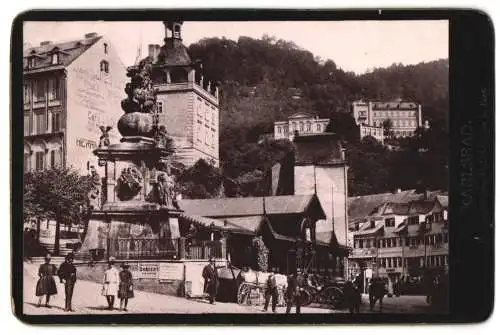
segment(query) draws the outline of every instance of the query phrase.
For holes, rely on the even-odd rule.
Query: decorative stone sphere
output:
[[[122,136],[132,136],[153,137],[153,115],[148,113],[133,112],[125,114],[119,119],[118,124],[118,129]]]

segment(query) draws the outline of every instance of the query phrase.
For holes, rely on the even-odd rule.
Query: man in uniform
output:
[[[267,311],[269,304],[270,298],[272,298],[272,312],[275,313],[276,311],[277,302],[278,298],[278,290],[276,280],[274,273],[271,272],[266,282],[265,291],[265,305],[263,311],[267,312]]]
[[[73,264],[74,255],[71,253],[65,257],[65,262],[61,264],[61,265],[58,271],[58,277],[60,278],[60,282],[65,284],[65,311],[72,311],[72,300],[74,288],[76,281],[76,268]]]
[[[218,286],[218,276],[215,264],[215,261],[213,257],[210,257],[209,262],[210,263],[203,268],[202,276],[204,279],[204,292],[209,294],[209,302],[214,305]]]

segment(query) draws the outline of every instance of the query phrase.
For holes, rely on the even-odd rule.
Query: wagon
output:
[[[258,305],[263,303],[265,288],[265,283],[270,273],[249,271],[245,272],[242,271],[238,277],[237,303],[241,305]],[[284,293],[286,285],[286,276],[278,274],[275,274],[278,287],[278,306],[284,306],[285,302]]]

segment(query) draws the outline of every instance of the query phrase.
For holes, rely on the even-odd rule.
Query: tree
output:
[[[191,167],[181,172],[177,177],[177,182],[183,196],[192,199],[196,199],[213,198],[218,196],[222,181],[222,175],[219,169],[209,164],[205,160],[200,159]]]
[[[25,174],[24,187],[24,213],[25,217],[33,217],[38,220],[43,219],[54,219],[56,223],[54,253],[59,256],[60,225],[65,224],[70,225],[83,222],[86,218],[89,204],[88,195],[93,186],[90,176],[81,176],[77,171],[67,168],[55,168],[38,171],[29,172]]]
[[[387,138],[391,138],[394,136],[393,127],[393,123],[392,119],[388,119],[390,118],[384,120],[382,125],[383,127],[384,137]]]

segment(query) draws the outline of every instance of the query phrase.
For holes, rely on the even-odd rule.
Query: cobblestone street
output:
[[[218,302],[214,305],[210,305],[206,300],[189,300],[184,298],[139,291],[135,291],[135,297],[129,301],[128,312],[122,312],[118,310],[119,300],[115,301],[115,311],[106,310],[106,299],[100,294],[101,285],[93,282],[80,280],[76,284],[74,293],[73,304],[74,313],[64,312],[64,286],[57,281],[58,294],[52,297],[50,303],[53,308],[36,307],[37,299],[35,295],[36,277],[37,266],[32,264],[24,264],[24,313],[32,315],[59,314],[113,314],[136,313],[146,313],[150,314],[163,313],[197,314],[202,313],[261,313],[262,306],[244,306],[233,303],[226,303]],[[425,313],[428,308],[423,296],[403,296],[398,298],[394,297],[384,299],[383,312],[388,313]],[[346,310],[338,311],[315,307],[302,307],[302,313],[346,313]],[[364,295],[361,312],[369,314],[368,296]],[[277,313],[285,313],[285,307],[278,307]],[[377,304],[373,313],[379,313]],[[292,313],[296,311],[293,307]]]

